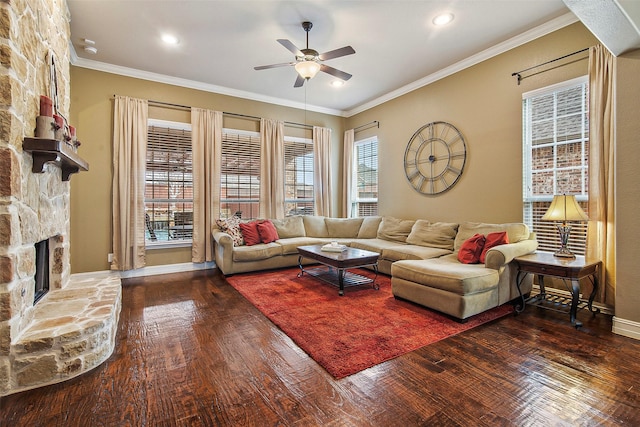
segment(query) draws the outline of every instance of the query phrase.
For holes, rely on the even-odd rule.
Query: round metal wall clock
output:
[[[427,124],[418,129],[409,140],[404,157],[404,165],[406,177],[414,189],[423,194],[434,195],[445,192],[454,186],[462,174],[466,160],[466,146],[463,136],[456,127],[448,123],[439,121]]]

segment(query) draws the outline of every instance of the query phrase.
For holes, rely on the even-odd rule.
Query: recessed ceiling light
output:
[[[162,37],[162,41],[167,44],[173,45],[177,45],[179,42],[179,40],[174,36],[170,34],[163,34]]]
[[[437,26],[441,26],[445,25],[449,23],[454,19],[454,15],[451,13],[444,13],[436,16],[433,20],[433,24]]]
[[[331,82],[331,85],[334,87],[340,87],[344,85],[344,81],[340,80],[335,80]]]

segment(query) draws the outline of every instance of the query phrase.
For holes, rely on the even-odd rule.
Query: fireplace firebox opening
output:
[[[35,244],[36,257],[35,258],[36,266],[35,281],[34,306],[49,290],[50,284],[49,255],[49,239],[45,239]]]

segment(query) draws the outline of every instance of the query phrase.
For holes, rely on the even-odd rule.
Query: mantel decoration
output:
[[[71,174],[88,170],[88,163],[77,154],[78,147],[82,144],[77,139],[75,127],[70,125],[67,120],[59,111],[57,99],[57,82],[55,61],[52,52],[48,54],[50,61],[50,96],[40,95],[40,101],[39,116],[36,117],[36,126],[33,138],[27,137],[23,139],[23,150],[32,153],[33,160],[32,173],[43,173],[45,163],[54,163],[60,166],[62,171],[62,181],[68,181]]]
[[[572,227],[566,223],[569,221],[587,221],[588,217],[579,205],[574,195],[554,195],[553,199],[549,208],[541,219],[548,221],[556,221],[560,223],[557,226],[561,243],[560,249],[553,254],[557,257],[566,258],[575,258],[575,256],[568,248],[569,237]]]
[[[405,151],[404,160],[404,166],[406,177],[413,188],[421,194],[432,195],[440,194],[449,190],[457,183],[461,176],[466,162],[466,146],[464,138],[460,131],[450,123],[437,121],[425,125],[419,128],[410,139]]]

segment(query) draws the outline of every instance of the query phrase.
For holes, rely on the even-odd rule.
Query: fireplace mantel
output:
[[[59,165],[62,170],[62,181],[68,181],[71,174],[81,171],[87,171],[89,167],[88,163],[79,156],[66,142],[53,139],[39,138],[25,138],[23,142],[23,150],[32,153],[33,159],[32,173],[43,173],[45,163],[52,162]]]

